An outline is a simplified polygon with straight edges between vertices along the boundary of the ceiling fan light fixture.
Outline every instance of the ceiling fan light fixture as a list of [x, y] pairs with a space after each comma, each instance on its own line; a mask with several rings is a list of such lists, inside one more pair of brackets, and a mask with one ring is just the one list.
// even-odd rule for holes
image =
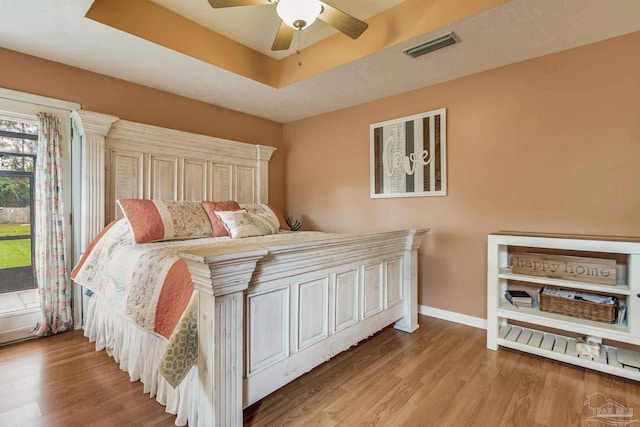
[[309, 26], [316, 20], [322, 11], [322, 4], [317, 0], [282, 0], [278, 1], [276, 10], [279, 17], [283, 20], [285, 24], [295, 29], [300, 30]]

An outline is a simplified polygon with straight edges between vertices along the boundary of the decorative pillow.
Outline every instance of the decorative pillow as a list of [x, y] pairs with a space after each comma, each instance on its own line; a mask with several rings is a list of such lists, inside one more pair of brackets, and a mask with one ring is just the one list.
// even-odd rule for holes
[[169, 240], [209, 237], [213, 235], [210, 221], [200, 203], [191, 201], [170, 201], [139, 199], [122, 199], [117, 201], [129, 223], [136, 242], [141, 243]]
[[279, 222], [279, 229], [282, 230], [291, 231], [289, 226], [288, 225], [284, 216], [280, 211], [272, 207], [271, 205], [267, 204], [266, 206], [273, 211], [273, 212], [276, 216]]
[[243, 204], [239, 206], [251, 213], [251, 217], [257, 227], [261, 229], [264, 235], [277, 234], [280, 227], [280, 222], [275, 212], [266, 204]]
[[234, 211], [241, 210], [240, 205], [236, 201], [230, 200], [217, 202], [209, 201], [202, 201], [201, 203], [209, 219], [213, 232], [214, 237], [221, 237], [229, 235], [224, 225], [220, 219], [215, 213], [219, 211]]
[[222, 222], [226, 228], [230, 237], [234, 239], [255, 236], [259, 236], [263, 235], [262, 231], [256, 226], [252, 218], [251, 214], [244, 210], [240, 210], [238, 211], [216, 211], [215, 214]]

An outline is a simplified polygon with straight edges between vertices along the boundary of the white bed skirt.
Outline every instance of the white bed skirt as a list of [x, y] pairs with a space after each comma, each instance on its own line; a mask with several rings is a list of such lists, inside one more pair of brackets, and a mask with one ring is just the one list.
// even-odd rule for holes
[[179, 427], [187, 424], [196, 425], [197, 415], [197, 409], [198, 373], [197, 366], [193, 367], [179, 386], [175, 389], [159, 374], [157, 367], [167, 345], [166, 339], [144, 330], [118, 313], [114, 312], [112, 308], [98, 296], [94, 294], [90, 299], [84, 321], [84, 334], [90, 341], [96, 343], [96, 351], [106, 350], [107, 354], [112, 357], [118, 362], [121, 369], [129, 373], [130, 381], [141, 381], [144, 385], [144, 393], [149, 393], [151, 397], [155, 397], [158, 402], [166, 407], [166, 412], [177, 415], [175, 423]]

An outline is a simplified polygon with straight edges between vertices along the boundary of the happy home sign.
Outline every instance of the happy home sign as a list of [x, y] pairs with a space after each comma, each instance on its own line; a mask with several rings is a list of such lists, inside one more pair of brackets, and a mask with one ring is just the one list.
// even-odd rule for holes
[[616, 260], [557, 255], [528, 253], [514, 253], [512, 259], [513, 273], [518, 274], [577, 281], [597, 284], [616, 285]]
[[436, 196], [446, 195], [446, 109], [437, 110], [403, 118], [370, 125], [371, 149], [371, 198], [395, 197]]

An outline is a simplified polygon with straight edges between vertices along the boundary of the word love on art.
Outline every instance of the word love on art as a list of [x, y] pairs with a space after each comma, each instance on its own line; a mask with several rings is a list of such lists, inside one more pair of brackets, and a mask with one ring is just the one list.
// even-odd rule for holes
[[414, 175], [416, 164], [424, 166], [430, 163], [432, 159], [427, 149], [419, 152], [410, 153], [409, 155], [405, 155], [399, 148], [398, 141], [395, 137], [389, 137], [386, 141], [383, 156], [384, 171], [389, 176], [394, 176], [397, 170], [402, 170], [408, 175]]
[[446, 163], [446, 108], [436, 110], [370, 125], [370, 170], [371, 198], [379, 198], [430, 196], [447, 196]]

